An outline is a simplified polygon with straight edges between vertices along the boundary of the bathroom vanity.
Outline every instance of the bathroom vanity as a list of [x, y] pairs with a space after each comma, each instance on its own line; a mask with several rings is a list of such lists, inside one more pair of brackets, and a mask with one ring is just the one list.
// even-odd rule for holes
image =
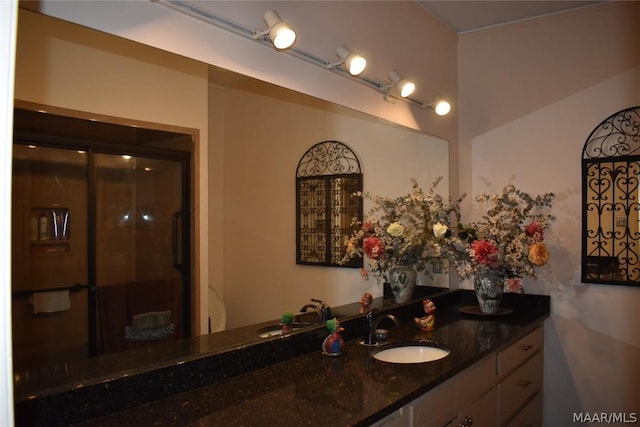
[[[550, 297], [534, 295], [507, 295], [503, 303], [514, 311], [506, 315], [493, 317], [461, 313], [460, 308], [476, 302], [472, 291], [457, 290], [430, 297], [437, 306], [435, 330], [425, 332], [417, 327], [412, 318], [424, 316], [421, 299], [400, 305], [378, 303], [382, 314], [393, 314], [399, 321], [399, 326], [382, 321], [379, 326], [388, 329], [388, 338], [378, 346], [361, 345], [364, 332], [363, 315], [355, 315], [341, 319], [345, 343], [343, 356], [329, 357], [322, 354], [320, 345], [329, 332], [322, 326], [306, 329], [285, 337], [274, 336], [246, 345], [230, 346], [222, 351], [188, 357], [130, 373], [68, 388], [59, 387], [16, 403], [16, 425], [131, 426], [135, 425], [190, 426], [238, 425], [251, 426], [333, 425], [356, 426], [443, 426], [453, 420], [455, 425], [495, 426], [540, 425], [542, 414], [542, 389], [543, 325], [550, 312]], [[451, 351], [447, 357], [427, 363], [405, 364], [382, 362], [373, 356], [392, 342], [406, 342], [428, 341], [436, 343]]]
[[484, 427], [493, 426], [542, 426], [542, 398], [544, 326], [541, 325], [521, 339], [503, 350], [491, 354], [378, 422], [373, 426], [417, 426], [424, 427], [459, 426], [470, 427], [475, 425]]

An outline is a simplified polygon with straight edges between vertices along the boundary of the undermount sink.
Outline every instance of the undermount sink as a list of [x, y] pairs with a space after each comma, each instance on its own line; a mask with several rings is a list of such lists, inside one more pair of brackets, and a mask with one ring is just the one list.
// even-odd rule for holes
[[380, 361], [391, 363], [406, 364], [413, 364], [431, 362], [447, 357], [451, 352], [447, 349], [443, 348], [433, 343], [420, 342], [414, 343], [406, 343], [394, 345], [389, 348], [380, 349], [373, 354], [374, 358]]
[[[260, 338], [268, 338], [276, 336], [282, 336], [281, 325], [277, 324], [278, 325], [273, 325], [262, 328], [256, 331]], [[302, 328], [307, 327], [312, 325], [312, 323], [300, 322], [295, 322], [291, 325], [294, 331]]]

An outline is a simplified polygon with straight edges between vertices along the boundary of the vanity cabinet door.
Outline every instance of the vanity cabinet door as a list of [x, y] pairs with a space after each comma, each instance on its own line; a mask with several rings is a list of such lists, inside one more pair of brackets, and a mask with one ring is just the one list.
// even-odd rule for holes
[[543, 379], [543, 359], [542, 352], [537, 352], [534, 356], [499, 384], [499, 425], [505, 425], [521, 411], [532, 397], [537, 393], [541, 392]]
[[543, 395], [542, 391], [538, 391], [534, 397], [525, 407], [508, 425], [508, 427], [542, 427], [543, 402]]
[[[460, 373], [410, 404], [412, 411], [412, 425], [423, 427], [441, 427], [449, 424], [452, 420], [456, 420], [464, 410], [486, 394], [490, 390], [495, 389], [496, 377], [496, 354], [486, 358]], [[496, 405], [494, 400], [494, 404], [485, 408], [488, 412], [492, 411], [495, 420]], [[495, 421], [493, 424], [475, 424], [483, 426], [495, 425]]]
[[457, 419], [449, 426], [480, 427], [489, 427], [497, 425], [497, 410], [496, 412], [498, 396], [497, 389], [493, 388], [488, 392], [472, 404], [466, 409], [462, 411]]

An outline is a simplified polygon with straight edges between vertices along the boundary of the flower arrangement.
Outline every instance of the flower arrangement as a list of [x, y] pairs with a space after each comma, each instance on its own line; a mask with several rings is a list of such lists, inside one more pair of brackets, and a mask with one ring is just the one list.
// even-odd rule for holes
[[441, 243], [448, 230], [452, 216], [460, 220], [460, 207], [461, 198], [453, 202], [445, 199], [434, 191], [443, 177], [435, 179], [427, 193], [423, 191], [415, 179], [412, 179], [412, 191], [408, 194], [395, 198], [382, 197], [374, 195], [357, 193], [356, 196], [363, 197], [372, 201], [374, 205], [362, 221], [354, 219], [352, 226], [356, 229], [346, 240], [346, 252], [342, 263], [346, 263], [353, 258], [367, 256], [369, 269], [362, 269], [363, 276], [368, 277], [369, 270], [379, 279], [384, 277], [389, 269], [397, 267], [407, 266], [419, 271], [424, 271], [430, 260], [442, 258]]
[[512, 184], [505, 187], [501, 193], [493, 195], [482, 194], [475, 199], [481, 205], [490, 205], [481, 220], [467, 225], [460, 224], [457, 228], [457, 233], [452, 233], [448, 236], [445, 251], [454, 266], [460, 278], [464, 279], [473, 276], [497, 275], [505, 279], [505, 290], [512, 292], [523, 292], [522, 277], [538, 278], [536, 268], [546, 265], [551, 256], [544, 242], [544, 232], [553, 217], [543, 211], [551, 207], [554, 194], [550, 193], [534, 196], [517, 189]]

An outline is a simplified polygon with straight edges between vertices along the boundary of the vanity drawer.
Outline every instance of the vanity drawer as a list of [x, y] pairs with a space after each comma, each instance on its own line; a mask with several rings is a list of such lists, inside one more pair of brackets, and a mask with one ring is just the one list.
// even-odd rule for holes
[[542, 390], [543, 378], [543, 353], [539, 351], [521, 367], [506, 378], [499, 385], [499, 404], [498, 417], [499, 425], [504, 425], [519, 412], [534, 395]]
[[499, 377], [503, 378], [507, 376], [528, 359], [542, 349], [544, 342], [544, 328], [541, 326], [529, 334], [507, 349], [499, 353], [498, 358], [498, 366], [497, 371]]

